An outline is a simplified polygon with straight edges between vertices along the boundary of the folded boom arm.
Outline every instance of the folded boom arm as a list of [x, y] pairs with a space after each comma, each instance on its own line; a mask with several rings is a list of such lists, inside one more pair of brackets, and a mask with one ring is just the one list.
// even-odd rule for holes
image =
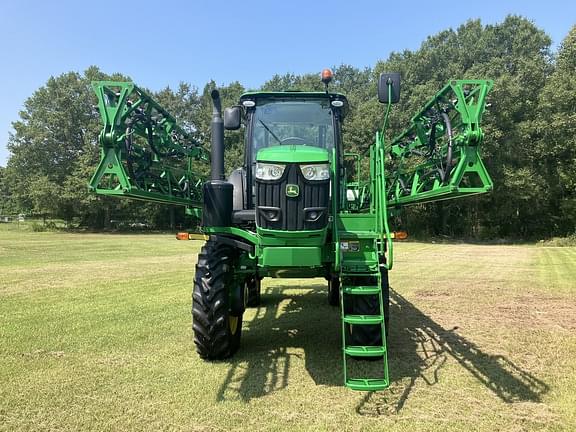
[[[492, 81], [484, 80], [453, 80], [435, 95], [411, 120], [411, 125], [384, 148], [390, 159], [386, 164], [386, 194], [388, 207], [399, 207], [404, 205], [449, 199], [487, 192], [493, 189], [492, 181], [479, 155], [479, 149], [483, 139], [483, 134], [480, 124], [485, 107], [485, 98], [492, 85]], [[379, 134], [380, 145], [383, 145], [383, 134]]]
[[209, 153], [187, 132], [178, 125], [173, 117], [147, 94], [132, 83], [128, 82], [99, 81], [91, 83], [98, 97], [98, 106], [103, 125], [99, 138], [101, 157], [99, 165], [89, 184], [90, 190], [103, 195], [121, 196], [169, 204], [182, 205], [190, 207], [201, 207], [203, 175], [193, 169], [196, 162], [209, 163]]

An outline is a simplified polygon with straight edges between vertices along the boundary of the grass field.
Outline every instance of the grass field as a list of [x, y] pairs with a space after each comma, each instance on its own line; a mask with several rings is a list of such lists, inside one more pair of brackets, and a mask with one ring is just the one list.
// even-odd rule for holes
[[359, 393], [342, 387], [339, 311], [327, 305], [324, 280], [265, 280], [263, 306], [246, 312], [241, 352], [228, 362], [203, 363], [194, 352], [190, 324], [191, 282], [199, 242], [178, 242], [168, 235], [118, 235], [37, 233], [2, 230], [0, 234], [0, 430], [127, 431], [154, 430], [214, 431], [225, 430], [383, 430], [422, 431], [472, 430], [477, 431], [576, 430], [576, 248], [407, 243], [397, 244], [396, 264], [391, 276], [392, 296], [390, 348], [391, 388], [385, 392]]

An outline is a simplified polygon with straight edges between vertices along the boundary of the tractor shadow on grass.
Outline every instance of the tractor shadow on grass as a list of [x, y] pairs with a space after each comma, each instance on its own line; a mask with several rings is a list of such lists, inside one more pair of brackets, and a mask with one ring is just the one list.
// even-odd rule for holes
[[[341, 322], [339, 308], [329, 306], [327, 300], [327, 287], [321, 283], [302, 288], [302, 294], [287, 294], [286, 290], [297, 291], [297, 286], [279, 285], [264, 288], [262, 298], [262, 305], [258, 307], [254, 318], [244, 322], [241, 349], [229, 362], [230, 367], [217, 395], [217, 400], [240, 399], [246, 401], [264, 396], [287, 387], [293, 361], [304, 362], [306, 371], [317, 385], [342, 386]], [[391, 288], [389, 359], [391, 387], [388, 391], [366, 393], [357, 407], [357, 413], [365, 415], [377, 415], [400, 412], [416, 384], [421, 381], [429, 385], [438, 384], [440, 371], [450, 358], [456, 361], [504, 402], [530, 401], [539, 402], [549, 388], [545, 383], [517, 366], [504, 356], [487, 354], [476, 345], [451, 329], [445, 329]]]
[[548, 392], [549, 386], [502, 355], [491, 355], [484, 352], [475, 344], [456, 332], [457, 328], [448, 329], [444, 328], [426, 315], [395, 290], [391, 289], [390, 295], [391, 301], [390, 313], [389, 362], [391, 386], [386, 392], [367, 392], [357, 407], [357, 413], [365, 415], [378, 415], [398, 413], [404, 406], [417, 382], [421, 381], [431, 386], [439, 382], [439, 372], [449, 359], [453, 359], [505, 403], [524, 402], [540, 402], [543, 395]]
[[[243, 324], [241, 347], [237, 354], [229, 360], [230, 368], [217, 394], [217, 401], [240, 398], [245, 401], [264, 396], [287, 386], [292, 362], [296, 360], [305, 362], [305, 368], [316, 384], [332, 386], [342, 385], [342, 369], [339, 308], [328, 306], [327, 285], [315, 284], [301, 289], [302, 293], [292, 294], [300, 288], [293, 285], [279, 285], [263, 288], [261, 305], [255, 309], [256, 316]], [[289, 295], [285, 290], [292, 290]]]

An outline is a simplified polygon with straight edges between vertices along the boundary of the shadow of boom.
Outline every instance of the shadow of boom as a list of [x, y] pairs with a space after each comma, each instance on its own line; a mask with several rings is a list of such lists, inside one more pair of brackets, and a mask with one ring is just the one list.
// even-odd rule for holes
[[[401, 411], [418, 379], [431, 386], [439, 382], [439, 370], [443, 368], [449, 358], [453, 358], [464, 368], [503, 401], [507, 403], [520, 402], [540, 402], [543, 395], [549, 391], [549, 386], [529, 372], [524, 370], [503, 355], [492, 355], [482, 351], [477, 345], [456, 332], [457, 328], [446, 329], [425, 314], [398, 292], [391, 289], [391, 327], [389, 344], [391, 380], [400, 392], [394, 392], [394, 388], [389, 392], [367, 393], [356, 409], [360, 414], [373, 415]], [[407, 379], [407, 384], [401, 384]]]

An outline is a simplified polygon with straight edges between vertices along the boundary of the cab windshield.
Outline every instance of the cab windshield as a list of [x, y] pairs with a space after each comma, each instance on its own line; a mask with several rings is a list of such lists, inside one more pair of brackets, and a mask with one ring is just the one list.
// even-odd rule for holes
[[260, 100], [255, 109], [252, 125], [252, 159], [255, 160], [256, 153], [263, 148], [280, 145], [303, 145], [314, 146], [330, 150], [334, 147], [334, 134], [332, 114], [329, 99], [306, 100], [290, 98], [284, 99]]

